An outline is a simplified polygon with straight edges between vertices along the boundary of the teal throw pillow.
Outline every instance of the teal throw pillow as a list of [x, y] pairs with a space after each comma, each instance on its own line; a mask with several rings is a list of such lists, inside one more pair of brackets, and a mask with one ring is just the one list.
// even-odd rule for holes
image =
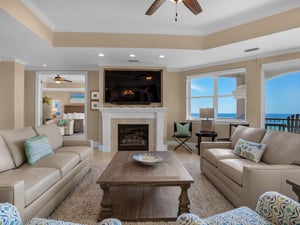
[[37, 162], [39, 160], [53, 153], [53, 151], [50, 145], [46, 136], [44, 135], [39, 135], [41, 136], [37, 136], [29, 138], [25, 140], [25, 151], [27, 158], [28, 163], [32, 165], [33, 164]]
[[190, 136], [191, 134], [189, 130], [190, 126], [190, 123], [183, 124], [179, 123], [176, 123], [176, 127], [177, 131], [176, 131], [175, 135], [180, 136]]
[[253, 161], [258, 162], [260, 161], [264, 152], [266, 148], [266, 144], [262, 144], [248, 141], [240, 138], [237, 142], [233, 151], [234, 151], [234, 153], [243, 157], [249, 159]]

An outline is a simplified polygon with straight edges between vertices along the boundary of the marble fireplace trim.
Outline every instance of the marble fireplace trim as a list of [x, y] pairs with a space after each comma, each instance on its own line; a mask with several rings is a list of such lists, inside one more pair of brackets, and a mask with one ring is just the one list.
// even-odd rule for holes
[[117, 123], [124, 124], [149, 124], [149, 151], [163, 151], [167, 150], [167, 145], [164, 144], [164, 119], [165, 113], [167, 109], [162, 107], [148, 107], [136, 108], [138, 107], [126, 108], [121, 107], [115, 108], [103, 108], [98, 108], [102, 116], [102, 145], [99, 149], [103, 152], [108, 152], [117, 150]]

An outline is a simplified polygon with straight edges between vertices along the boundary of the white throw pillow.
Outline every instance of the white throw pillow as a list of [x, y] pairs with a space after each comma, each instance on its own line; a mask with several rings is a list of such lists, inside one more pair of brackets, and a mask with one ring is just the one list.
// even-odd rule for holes
[[243, 157], [249, 159], [253, 161], [258, 162], [260, 161], [264, 152], [266, 148], [266, 144], [262, 144], [248, 141], [240, 138], [237, 142], [233, 151], [234, 151], [234, 153]]

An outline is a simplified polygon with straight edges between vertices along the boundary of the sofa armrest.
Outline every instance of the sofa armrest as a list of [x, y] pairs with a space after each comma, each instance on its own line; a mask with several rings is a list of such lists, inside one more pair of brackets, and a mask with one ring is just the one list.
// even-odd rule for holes
[[19, 181], [13, 180], [1, 180], [0, 178], [0, 202], [7, 202], [17, 207], [18, 210], [22, 219], [24, 218], [25, 198], [25, 191], [24, 181], [22, 180], [17, 180]]
[[63, 146], [85, 146], [92, 147], [92, 141], [90, 140], [63, 140]]
[[181, 214], [178, 218], [177, 217], [176, 224], [181, 225], [207, 225], [207, 223], [206, 223], [200, 218], [196, 215], [191, 213], [185, 213]]
[[300, 224], [300, 204], [284, 195], [281, 194], [277, 192], [266, 192], [259, 197], [256, 208], [257, 213], [258, 213], [263, 217], [269, 221], [275, 224]]
[[287, 194], [286, 191], [290, 188], [286, 183], [286, 179], [294, 177], [300, 177], [300, 167], [296, 165], [268, 165], [258, 164], [256, 165], [248, 165], [244, 166], [243, 170], [243, 174], [242, 204], [251, 208], [255, 209], [257, 201], [260, 195], [268, 191], [275, 191], [283, 194]]

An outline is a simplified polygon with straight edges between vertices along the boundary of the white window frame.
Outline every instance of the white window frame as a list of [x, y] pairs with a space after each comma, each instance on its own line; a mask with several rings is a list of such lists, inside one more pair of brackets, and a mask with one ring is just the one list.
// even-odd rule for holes
[[[189, 120], [200, 120], [201, 118], [196, 117], [198, 118], [192, 117], [190, 116], [191, 108], [191, 103], [190, 99], [192, 98], [190, 95], [191, 91], [190, 89], [191, 85], [191, 81], [192, 79], [209, 77], [213, 77], [214, 83], [214, 92], [212, 98], [213, 96], [213, 104], [215, 115], [216, 121], [238, 121], [243, 122], [241, 121], [246, 121], [246, 114], [244, 120], [238, 119], [232, 119], [234, 118], [229, 119], [217, 118], [216, 115], [218, 111], [218, 98], [221, 97], [232, 96], [234, 95], [228, 94], [218, 96], [218, 85], [217, 78], [221, 76], [228, 75], [236, 73], [244, 73], [246, 80], [246, 68], [238, 68], [236, 69], [226, 70], [222, 71], [218, 71], [207, 73], [197, 74], [191, 75], [186, 77], [186, 119]], [[212, 96], [201, 96], [201, 98], [210, 97]], [[245, 115], [246, 113], [246, 103], [245, 105]], [[246, 97], [245, 100], [246, 102]]]

